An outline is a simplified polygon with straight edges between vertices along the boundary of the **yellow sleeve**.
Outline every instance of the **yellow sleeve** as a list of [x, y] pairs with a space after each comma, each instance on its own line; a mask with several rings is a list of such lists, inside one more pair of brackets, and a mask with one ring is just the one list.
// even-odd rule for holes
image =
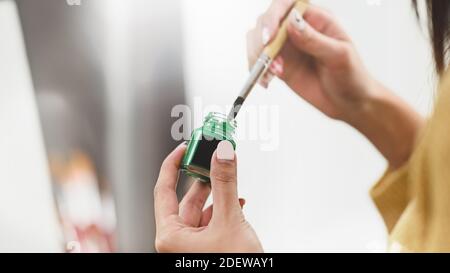
[[380, 181], [371, 189], [371, 195], [384, 220], [389, 231], [390, 241], [400, 244], [405, 251], [418, 252], [450, 252], [450, 246], [450, 71], [440, 84], [439, 96], [432, 116], [423, 132], [413, 153], [408, 163], [400, 169], [393, 171], [387, 171]]
[[406, 165], [397, 170], [387, 170], [378, 183], [372, 188], [370, 193], [372, 198], [382, 217], [389, 232], [391, 232], [406, 208], [408, 204], [409, 200], [408, 194], [409, 190], [408, 181], [408, 165]]

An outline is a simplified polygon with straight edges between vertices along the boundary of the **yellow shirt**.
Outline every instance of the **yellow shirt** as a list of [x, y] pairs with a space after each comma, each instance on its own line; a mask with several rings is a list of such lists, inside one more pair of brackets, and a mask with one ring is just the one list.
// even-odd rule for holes
[[408, 163], [398, 170], [388, 170], [381, 180], [372, 189], [371, 194], [385, 222], [390, 235], [389, 239], [392, 250], [404, 252], [450, 252], [450, 73], [447, 73], [440, 83], [438, 97], [434, 112], [418, 140], [417, 145]]

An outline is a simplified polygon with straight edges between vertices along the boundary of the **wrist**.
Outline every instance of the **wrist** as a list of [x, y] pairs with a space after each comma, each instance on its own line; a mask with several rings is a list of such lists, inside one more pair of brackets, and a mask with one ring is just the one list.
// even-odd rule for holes
[[348, 116], [346, 121], [370, 140], [389, 162], [391, 168], [397, 168], [404, 164], [410, 157], [414, 148], [417, 136], [419, 132], [425, 123], [424, 119], [411, 107], [399, 97], [379, 83], [376, 82], [370, 85], [367, 95], [360, 105]]

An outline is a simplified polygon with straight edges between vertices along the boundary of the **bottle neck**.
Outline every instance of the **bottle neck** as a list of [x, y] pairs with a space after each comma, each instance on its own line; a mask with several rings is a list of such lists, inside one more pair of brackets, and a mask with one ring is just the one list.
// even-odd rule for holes
[[229, 120], [225, 117], [213, 115], [210, 114], [205, 121], [203, 128], [204, 133], [212, 134], [220, 136], [226, 139], [232, 139], [234, 135], [235, 131], [235, 121], [233, 120]]

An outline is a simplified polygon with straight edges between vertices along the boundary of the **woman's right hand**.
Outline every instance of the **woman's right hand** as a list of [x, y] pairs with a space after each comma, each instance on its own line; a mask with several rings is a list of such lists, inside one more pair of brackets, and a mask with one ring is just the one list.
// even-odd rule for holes
[[[419, 129], [423, 127], [424, 119], [408, 105], [372, 77], [363, 64], [350, 38], [332, 15], [322, 9], [311, 5], [307, 9], [302, 17], [295, 9], [288, 16], [288, 40], [278, 56], [272, 64], [268, 74], [263, 77], [261, 84], [266, 87], [273, 75], [281, 79], [297, 94], [329, 117], [349, 123], [367, 137], [387, 159], [393, 169], [401, 166], [411, 155]], [[294, 0], [273, 0], [271, 6], [259, 19], [255, 28], [248, 33], [247, 38], [249, 64], [252, 66], [265, 46], [275, 37], [281, 22], [294, 3]]]
[[[335, 119], [345, 120], [356, 114], [374, 94], [376, 84], [363, 65], [349, 37], [340, 26], [334, 17], [327, 12], [315, 6], [309, 6], [303, 17], [294, 9], [288, 16], [289, 23], [288, 27], [289, 39], [279, 55], [271, 66], [269, 72], [286, 82], [291, 89], [326, 115]], [[288, 11], [292, 6], [295, 0], [274, 0], [267, 12], [260, 16], [256, 27], [248, 33], [248, 52], [249, 62], [252, 66], [263, 49], [276, 35], [280, 24]], [[260, 84], [267, 85], [271, 77], [266, 75]]]

